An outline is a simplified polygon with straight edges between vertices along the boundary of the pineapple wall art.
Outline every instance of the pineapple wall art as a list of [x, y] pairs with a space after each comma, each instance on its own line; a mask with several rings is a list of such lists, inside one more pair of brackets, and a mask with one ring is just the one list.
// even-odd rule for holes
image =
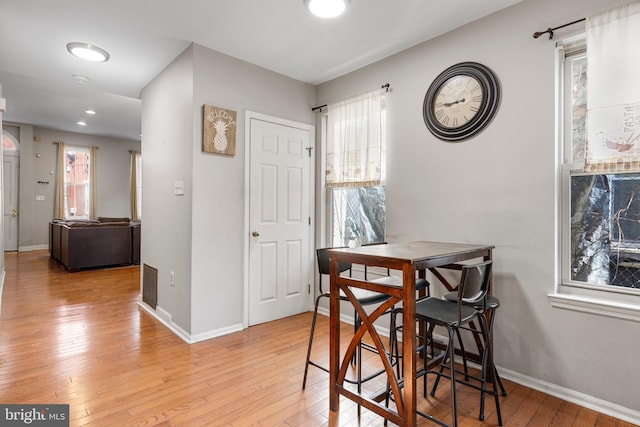
[[203, 133], [202, 152], [213, 153], [235, 156], [236, 144], [236, 112], [230, 110], [208, 105], [203, 105]]

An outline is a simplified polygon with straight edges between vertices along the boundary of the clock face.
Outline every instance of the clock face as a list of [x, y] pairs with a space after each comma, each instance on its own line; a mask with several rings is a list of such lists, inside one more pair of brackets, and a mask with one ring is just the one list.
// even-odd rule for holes
[[453, 129], [464, 125], [470, 122], [479, 112], [483, 101], [483, 90], [478, 80], [471, 76], [465, 75], [458, 75], [450, 78], [444, 82], [436, 92], [433, 101], [433, 110], [436, 120], [444, 127]]
[[423, 115], [426, 126], [433, 135], [442, 140], [449, 142], [458, 142], [469, 138], [480, 132], [490, 123], [498, 108], [500, 99], [500, 87], [496, 75], [484, 65], [473, 62], [464, 62], [449, 67], [434, 79], [425, 96], [423, 107]]

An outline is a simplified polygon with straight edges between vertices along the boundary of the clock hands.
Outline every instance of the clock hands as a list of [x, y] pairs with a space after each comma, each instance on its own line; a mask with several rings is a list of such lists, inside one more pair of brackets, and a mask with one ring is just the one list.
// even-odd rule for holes
[[465, 102], [465, 98], [462, 98], [462, 99], [454, 101], [455, 102], [447, 103], [443, 103], [443, 106], [446, 107], [450, 107], [459, 103], [463, 103]]

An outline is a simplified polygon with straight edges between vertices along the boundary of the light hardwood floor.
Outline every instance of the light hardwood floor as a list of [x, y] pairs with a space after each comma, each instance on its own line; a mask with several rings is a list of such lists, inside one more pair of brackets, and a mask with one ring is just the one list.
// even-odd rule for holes
[[[342, 401], [340, 415], [331, 414], [328, 408], [328, 374], [311, 367], [306, 391], [301, 389], [311, 312], [250, 328], [244, 331], [189, 346], [137, 306], [140, 272], [138, 266], [70, 273], [50, 259], [46, 251], [6, 253], [6, 273], [0, 319], [0, 404], [70, 404], [71, 426], [382, 426], [381, 418], [364, 409], [359, 419], [355, 405]], [[504, 380], [509, 395], [501, 399], [505, 426], [632, 426], [615, 419]], [[487, 399], [485, 422], [477, 420], [478, 392], [459, 387], [460, 426], [497, 426], [493, 400]], [[435, 397], [420, 401], [420, 408], [447, 420], [449, 409], [448, 385], [444, 383]], [[328, 320], [320, 315], [313, 359], [328, 360]], [[344, 337], [349, 336], [350, 326], [344, 325]], [[424, 419], [420, 425], [430, 425]]]

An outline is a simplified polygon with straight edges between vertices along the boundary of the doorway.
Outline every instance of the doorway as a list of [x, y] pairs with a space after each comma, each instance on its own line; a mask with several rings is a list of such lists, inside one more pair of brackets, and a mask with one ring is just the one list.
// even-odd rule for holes
[[250, 112], [246, 113], [246, 133], [248, 142], [247, 189], [248, 217], [246, 221], [247, 274], [245, 300], [245, 325], [250, 326], [301, 313], [309, 310], [314, 268], [312, 247], [314, 224], [312, 216], [314, 197], [314, 126]]
[[2, 177], [3, 199], [3, 211], [4, 251], [18, 251], [18, 223], [19, 219], [18, 215], [19, 187], [19, 145], [17, 139], [4, 130], [2, 134], [3, 158]]

